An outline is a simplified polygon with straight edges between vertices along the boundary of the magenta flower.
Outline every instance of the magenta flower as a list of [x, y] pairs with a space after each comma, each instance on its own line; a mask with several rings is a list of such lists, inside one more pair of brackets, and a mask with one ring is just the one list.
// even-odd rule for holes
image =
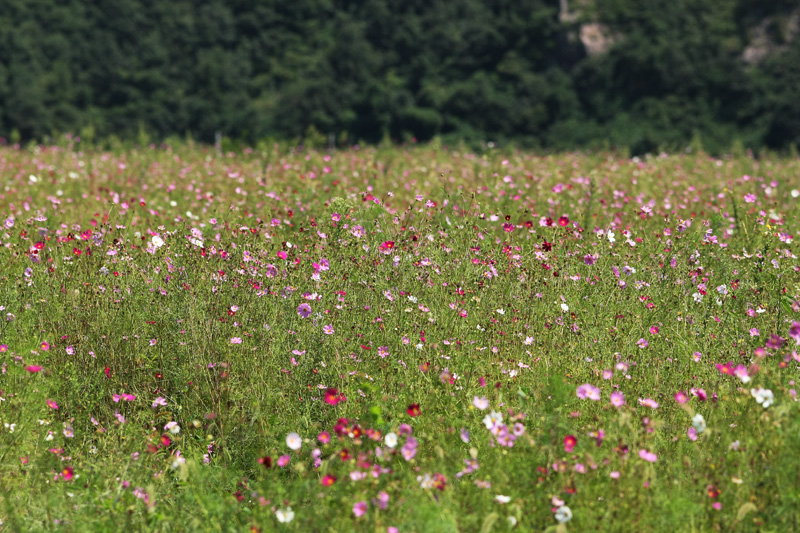
[[327, 335], [332, 335], [335, 331], [332, 325], [333, 324], [331, 324], [323, 326], [323, 332]]
[[280, 456], [277, 461], [277, 465], [280, 467], [284, 467], [288, 465], [289, 464], [291, 459], [290, 455], [286, 454], [281, 456]]
[[680, 391], [676, 393], [674, 397], [676, 401], [680, 404], [684, 404], [688, 402], [689, 398], [687, 394], [682, 391]]
[[60, 408], [59, 407], [56, 401], [51, 399], [47, 399], [46, 402], [47, 406], [52, 409], [54, 410], [58, 410]]
[[43, 367], [42, 367], [38, 365], [29, 365], [25, 367], [26, 371], [30, 372], [31, 373], [37, 373], [43, 370]]

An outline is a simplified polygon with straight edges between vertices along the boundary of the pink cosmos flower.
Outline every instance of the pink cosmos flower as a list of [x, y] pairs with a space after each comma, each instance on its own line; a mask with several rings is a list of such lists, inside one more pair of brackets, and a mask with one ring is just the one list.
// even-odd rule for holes
[[687, 394], [682, 391], [680, 391], [676, 393], [674, 397], [676, 401], [680, 404], [684, 404], [688, 402], [689, 398]]
[[600, 389], [592, 385], [587, 383], [582, 385], [577, 388], [576, 392], [578, 399], [589, 399], [595, 401], [600, 401]]
[[472, 405], [476, 408], [480, 410], [486, 410], [489, 406], [489, 401], [486, 397], [482, 397], [474, 396], [472, 401]]
[[353, 513], [357, 518], [363, 516], [367, 511], [367, 501], [361, 501], [357, 502], [353, 505]]
[[382, 491], [378, 493], [377, 498], [372, 498], [372, 503], [381, 510], [385, 510], [388, 506], [389, 500], [390, 500], [390, 496], [386, 491]]
[[639, 455], [643, 460], [654, 463], [657, 461], [657, 455], [644, 449], [639, 450]]
[[646, 399], [639, 398], [638, 402], [639, 402], [640, 405], [652, 408], [653, 409], [657, 409], [660, 405], [655, 401], [649, 398], [644, 398]]
[[335, 331], [332, 325], [333, 324], [331, 324], [323, 326], [323, 332], [327, 335], [332, 335]]
[[25, 367], [25, 370], [31, 373], [37, 373], [42, 371], [43, 369], [44, 368], [38, 365], [29, 365]]
[[281, 456], [280, 456], [277, 461], [277, 465], [280, 467], [284, 467], [288, 465], [289, 464], [291, 459], [290, 455], [286, 454]]
[[610, 403], [615, 407], [620, 407], [625, 405], [625, 399], [624, 394], [620, 391], [616, 391], [611, 393], [610, 398]]
[[59, 408], [59, 406], [56, 401], [51, 399], [47, 399], [46, 402], [47, 406], [52, 409], [54, 410], [58, 410]]
[[690, 427], [687, 432], [688, 439], [689, 438], [692, 442], [697, 441], [698, 437], [697, 431], [694, 427]]
[[307, 318], [312, 315], [312, 310], [309, 304], [305, 303], [301, 303], [297, 308], [297, 311], [298, 315], [302, 318]]
[[577, 443], [577, 438], [573, 435], [567, 435], [564, 439], [563, 443], [565, 452], [570, 453], [572, 452], [574, 448]]

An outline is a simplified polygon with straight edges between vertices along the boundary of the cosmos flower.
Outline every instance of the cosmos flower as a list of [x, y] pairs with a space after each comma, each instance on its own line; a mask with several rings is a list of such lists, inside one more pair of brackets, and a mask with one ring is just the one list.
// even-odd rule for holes
[[472, 405], [476, 408], [480, 410], [486, 410], [489, 406], [489, 402], [488, 398], [475, 396], [472, 401]]
[[704, 432], [706, 428], [706, 422], [702, 414], [698, 413], [692, 418], [692, 424], [694, 429], [700, 434]]
[[768, 389], [759, 388], [757, 389], [751, 389], [751, 394], [754, 398], [758, 404], [762, 405], [765, 409], [771, 406], [774, 402], [774, 395], [772, 391]]
[[278, 522], [283, 523], [289, 523], [294, 519], [295, 515], [291, 507], [284, 507], [286, 508], [277, 509], [275, 512]]
[[556, 521], [563, 524], [568, 522], [572, 519], [573, 515], [571, 510], [567, 505], [562, 505], [555, 510], [554, 518], [557, 520]]
[[650, 452], [645, 449], [641, 449], [639, 452], [639, 457], [646, 461], [654, 463], [657, 462], [657, 455], [654, 453]]
[[287, 445], [291, 450], [295, 451], [299, 450], [302, 446], [302, 439], [299, 434], [295, 432], [292, 432], [287, 435], [286, 440]]
[[503, 423], [503, 419], [502, 414], [495, 411], [492, 411], [484, 417], [482, 421], [486, 428], [486, 429], [491, 430], [496, 427]]
[[576, 389], [576, 394], [579, 399], [589, 399], [593, 401], [599, 401], [601, 397], [600, 394], [600, 389], [592, 385], [587, 383], [580, 386]]
[[363, 516], [367, 511], [367, 501], [359, 501], [354, 504], [352, 509], [353, 513], [356, 518]]

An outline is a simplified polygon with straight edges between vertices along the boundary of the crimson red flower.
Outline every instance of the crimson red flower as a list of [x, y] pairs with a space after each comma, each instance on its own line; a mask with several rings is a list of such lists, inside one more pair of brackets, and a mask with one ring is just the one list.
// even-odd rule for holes
[[420, 405], [418, 404], [412, 404], [407, 407], [407, 411], [408, 415], [412, 417], [416, 417], [420, 415], [421, 414]]
[[564, 448], [567, 453], [568, 453], [572, 452], [574, 448], [577, 443], [577, 438], [573, 435], [567, 435], [564, 439]]
[[160, 439], [161, 444], [165, 447], [166, 447], [170, 446], [172, 442], [168, 435], [164, 434], [163, 434]]
[[62, 478], [66, 481], [70, 481], [74, 479], [74, 471], [73, 467], [69, 466], [67, 466], [62, 470], [61, 474]]
[[256, 461], [263, 466], [268, 469], [272, 467], [272, 458], [269, 456], [263, 456], [265, 457], [261, 457]]
[[379, 245], [379, 251], [383, 253], [389, 253], [393, 250], [395, 246], [395, 242], [393, 241], [386, 241]]
[[558, 220], [558, 224], [561, 226], [567, 226], [569, 223], [569, 219], [565, 216], [560, 216]]
[[327, 487], [332, 485], [336, 482], [337, 478], [335, 476], [329, 475], [325, 475], [320, 481], [322, 485]]

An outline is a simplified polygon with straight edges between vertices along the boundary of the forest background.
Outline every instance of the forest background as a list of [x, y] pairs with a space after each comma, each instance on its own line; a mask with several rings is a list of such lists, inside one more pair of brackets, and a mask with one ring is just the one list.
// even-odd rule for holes
[[156, 0], [4, 0], [0, 15], [0, 135], [4, 142], [42, 141], [69, 132], [90, 143], [150, 142], [181, 138], [213, 143], [219, 134], [232, 146], [278, 140], [319, 146], [435, 140], [476, 146], [488, 141], [532, 149], [623, 148], [632, 154], [685, 148], [693, 142], [713, 153], [736, 148], [792, 150], [800, 141], [800, 2], [794, 0], [598, 0], [594, 1], [428, 0], [162, 1]]

